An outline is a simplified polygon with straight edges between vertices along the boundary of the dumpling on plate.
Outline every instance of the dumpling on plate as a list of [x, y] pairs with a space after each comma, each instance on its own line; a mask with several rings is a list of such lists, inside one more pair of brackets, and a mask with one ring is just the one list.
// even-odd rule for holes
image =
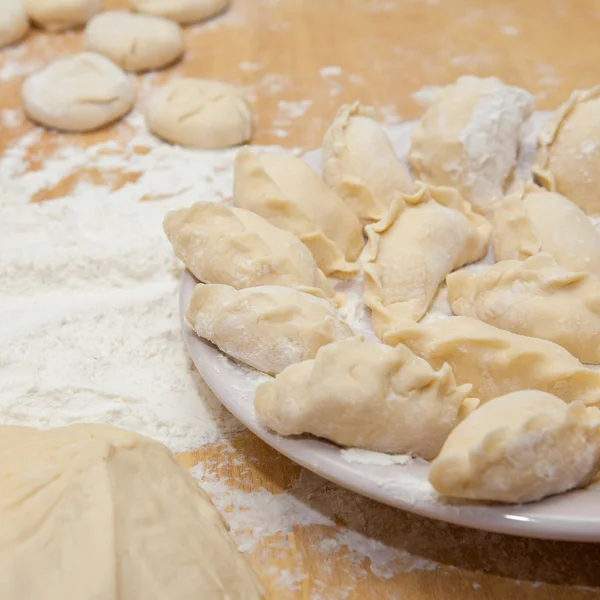
[[522, 261], [502, 261], [485, 270], [474, 273], [463, 270], [450, 274], [446, 280], [450, 305], [454, 314], [478, 319], [496, 327], [519, 334], [548, 340], [560, 345], [584, 363], [600, 364], [600, 279], [587, 273], [570, 271], [560, 266], [550, 255], [541, 253]]
[[317, 264], [326, 275], [343, 279], [351, 278], [359, 272], [358, 258], [364, 245], [361, 223], [348, 205], [330, 189], [304, 161], [288, 153], [278, 152], [256, 154], [247, 148], [239, 151], [236, 157], [234, 176], [234, 203], [237, 207], [249, 210], [261, 216], [275, 226], [293, 233], [309, 248]]
[[492, 400], [466, 417], [450, 434], [439, 455], [430, 466], [429, 481], [440, 494], [456, 498], [517, 503], [537, 501], [544, 497], [587, 485], [598, 471], [600, 464], [600, 409], [587, 407], [579, 402], [568, 405], [553, 395], [539, 391], [526, 390], [512, 393]]
[[372, 223], [383, 218], [392, 202], [401, 194], [413, 194], [414, 184], [406, 166], [399, 160], [387, 135], [375, 119], [375, 110], [371, 107], [363, 107], [357, 102], [351, 105], [345, 105], [340, 108], [332, 124], [326, 133], [323, 142], [323, 179], [347, 204], [358, 216], [363, 223]]
[[336, 299], [335, 292], [326, 277], [317, 267], [309, 250], [291, 233], [277, 228], [261, 217], [247, 210], [227, 207], [221, 204], [210, 202], [199, 202], [188, 208], [169, 212], [164, 219], [164, 230], [174, 249], [176, 255], [194, 275], [201, 282], [229, 285], [237, 289], [266, 285], [280, 285], [299, 288], [330, 299]]
[[255, 407], [258, 418], [263, 425], [282, 435], [310, 434], [330, 440], [340, 445], [390, 453], [412, 454], [428, 459], [436, 456], [450, 431], [462, 417], [477, 406], [477, 400], [467, 398], [471, 385], [457, 386], [452, 371], [448, 365], [443, 365], [438, 372], [404, 346], [392, 347], [354, 339], [334, 343], [321, 348], [314, 359], [290, 366], [273, 380], [260, 385], [255, 396]]
[[290, 365], [313, 358], [320, 347], [336, 341], [354, 337], [352, 330], [329, 301], [288, 287], [276, 286], [263, 286], [237, 290], [231, 286], [211, 284], [200, 284], [195, 287], [185, 317], [199, 336], [210, 341], [231, 357], [264, 373], [277, 374]]
[[455, 187], [473, 207], [475, 211], [486, 216], [491, 216], [510, 183], [517, 159], [521, 127], [534, 110], [534, 99], [530, 93], [520, 88], [507, 85], [498, 78], [480, 78], [472, 76], [462, 76], [453, 84], [446, 86], [425, 113], [413, 131], [409, 161], [417, 178], [435, 185]]

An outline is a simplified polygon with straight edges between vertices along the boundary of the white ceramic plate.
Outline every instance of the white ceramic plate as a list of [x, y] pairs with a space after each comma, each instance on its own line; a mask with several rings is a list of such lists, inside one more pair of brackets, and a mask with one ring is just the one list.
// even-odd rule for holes
[[[184, 314], [196, 281], [187, 271], [182, 278], [180, 293], [180, 311], [183, 334], [192, 359], [209, 386], [231, 413], [268, 444], [295, 462], [331, 481], [356, 492], [387, 504], [421, 515], [465, 526], [514, 535], [561, 540], [596, 542], [600, 541], [600, 485], [550, 498], [534, 504], [512, 506], [449, 502], [438, 498], [427, 479], [427, 464], [419, 461], [383, 466], [350, 462], [339, 447], [325, 441], [308, 437], [284, 438], [267, 431], [257, 421], [253, 406], [253, 398], [256, 387], [265, 377], [227, 358], [213, 345], [199, 338], [185, 321]], [[530, 167], [535, 146], [535, 135], [547, 117], [546, 113], [536, 113], [524, 133], [523, 150], [519, 162], [519, 171], [526, 174]], [[411, 123], [389, 129], [389, 133], [399, 156], [405, 158], [409, 149]], [[316, 170], [320, 170], [320, 152], [309, 153], [305, 158]], [[360, 329], [369, 325], [363, 319]], [[361, 284], [350, 284], [350, 291], [355, 287]]]

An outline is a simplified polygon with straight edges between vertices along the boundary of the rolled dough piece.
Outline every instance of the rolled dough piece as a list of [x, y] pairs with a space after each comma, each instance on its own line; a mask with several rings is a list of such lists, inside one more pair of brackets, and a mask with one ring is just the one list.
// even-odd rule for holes
[[183, 24], [191, 23], [208, 19], [224, 11], [230, 5], [230, 0], [130, 0], [131, 7], [136, 11], [166, 18], [176, 21]]
[[101, 11], [103, 4], [103, 0], [23, 0], [23, 4], [32, 21], [41, 27], [50, 31], [57, 32], [85, 25], [94, 15]]
[[23, 4], [22, 0], [3, 0], [0, 12], [0, 48], [14, 43], [20, 40], [26, 35], [29, 30], [29, 20]]
[[242, 144], [250, 139], [252, 132], [252, 111], [240, 88], [217, 81], [191, 78], [180, 78], [172, 80], [153, 94], [148, 103], [146, 114], [148, 125], [151, 131], [167, 141], [184, 146], [208, 149], [224, 148]]
[[185, 42], [182, 29], [177, 23], [167, 19], [122, 11], [109, 11], [97, 15], [87, 24], [85, 32], [85, 46], [87, 50], [97, 52], [109, 58], [125, 70], [137, 72], [165, 67], [181, 57], [185, 50]]
[[156, 598], [179, 600], [202, 598], [209, 600], [258, 600], [264, 594], [259, 581], [227, 535], [227, 526], [197, 483], [165, 446], [147, 438], [119, 429], [100, 425], [76, 425], [44, 432], [24, 427], [0, 427], [0, 544], [0, 597], [4, 600], [61, 600], [106, 599], [133, 600]]
[[22, 96], [26, 114], [33, 120], [44, 126], [66, 131], [81, 132], [100, 128], [120, 118], [132, 108], [134, 101], [134, 92], [124, 72], [110, 60], [98, 54], [90, 52], [83, 52], [78, 54], [58, 59], [27, 78], [22, 86]]

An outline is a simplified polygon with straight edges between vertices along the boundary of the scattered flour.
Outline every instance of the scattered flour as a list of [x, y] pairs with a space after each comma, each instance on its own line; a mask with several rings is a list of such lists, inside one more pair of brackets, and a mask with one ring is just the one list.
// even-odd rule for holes
[[433, 103], [436, 99], [441, 89], [443, 89], [443, 86], [435, 85], [430, 85], [422, 88], [411, 94], [411, 98], [416, 102], [422, 106], [427, 107]]
[[321, 68], [319, 72], [320, 72], [321, 76], [325, 79], [342, 75], [343, 71], [342, 67], [338, 66], [326, 66]]
[[340, 451], [341, 455], [347, 462], [366, 465], [381, 466], [402, 465], [406, 465], [410, 463], [415, 459], [409, 455], [392, 455], [376, 452], [353, 448], [348, 449], [344, 449]]

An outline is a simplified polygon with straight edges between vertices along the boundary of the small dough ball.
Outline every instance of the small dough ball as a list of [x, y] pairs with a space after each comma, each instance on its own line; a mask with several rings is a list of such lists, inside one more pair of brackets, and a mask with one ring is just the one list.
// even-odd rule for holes
[[229, 5], [229, 0], [130, 0], [131, 7], [136, 11], [166, 18], [185, 24], [205, 20], [214, 16], [225, 10]]
[[25, 8], [28, 13], [31, 20], [41, 27], [50, 31], [57, 32], [85, 25], [90, 19], [102, 9], [103, 0], [23, 0]]
[[27, 33], [29, 29], [29, 19], [23, 5], [22, 0], [3, 0], [0, 12], [0, 48], [9, 45], [22, 39]]
[[22, 88], [22, 96], [26, 113], [33, 120], [44, 126], [66, 131], [79, 132], [88, 131], [100, 128], [120, 118], [132, 108], [134, 101], [134, 92], [124, 72], [110, 60], [98, 54], [90, 52], [84, 52], [56, 60], [26, 79]]
[[111, 11], [99, 14], [88, 23], [85, 33], [85, 46], [87, 50], [97, 52], [109, 58], [125, 70], [137, 72], [162, 68], [180, 58], [185, 50], [185, 42], [182, 29], [177, 23], [163, 18], [120, 11]]
[[217, 81], [192, 78], [181, 78], [170, 81], [150, 98], [146, 114], [148, 125], [151, 131], [167, 141], [184, 146], [207, 149], [225, 148], [241, 144], [249, 140], [252, 133], [252, 111], [240, 88]]

